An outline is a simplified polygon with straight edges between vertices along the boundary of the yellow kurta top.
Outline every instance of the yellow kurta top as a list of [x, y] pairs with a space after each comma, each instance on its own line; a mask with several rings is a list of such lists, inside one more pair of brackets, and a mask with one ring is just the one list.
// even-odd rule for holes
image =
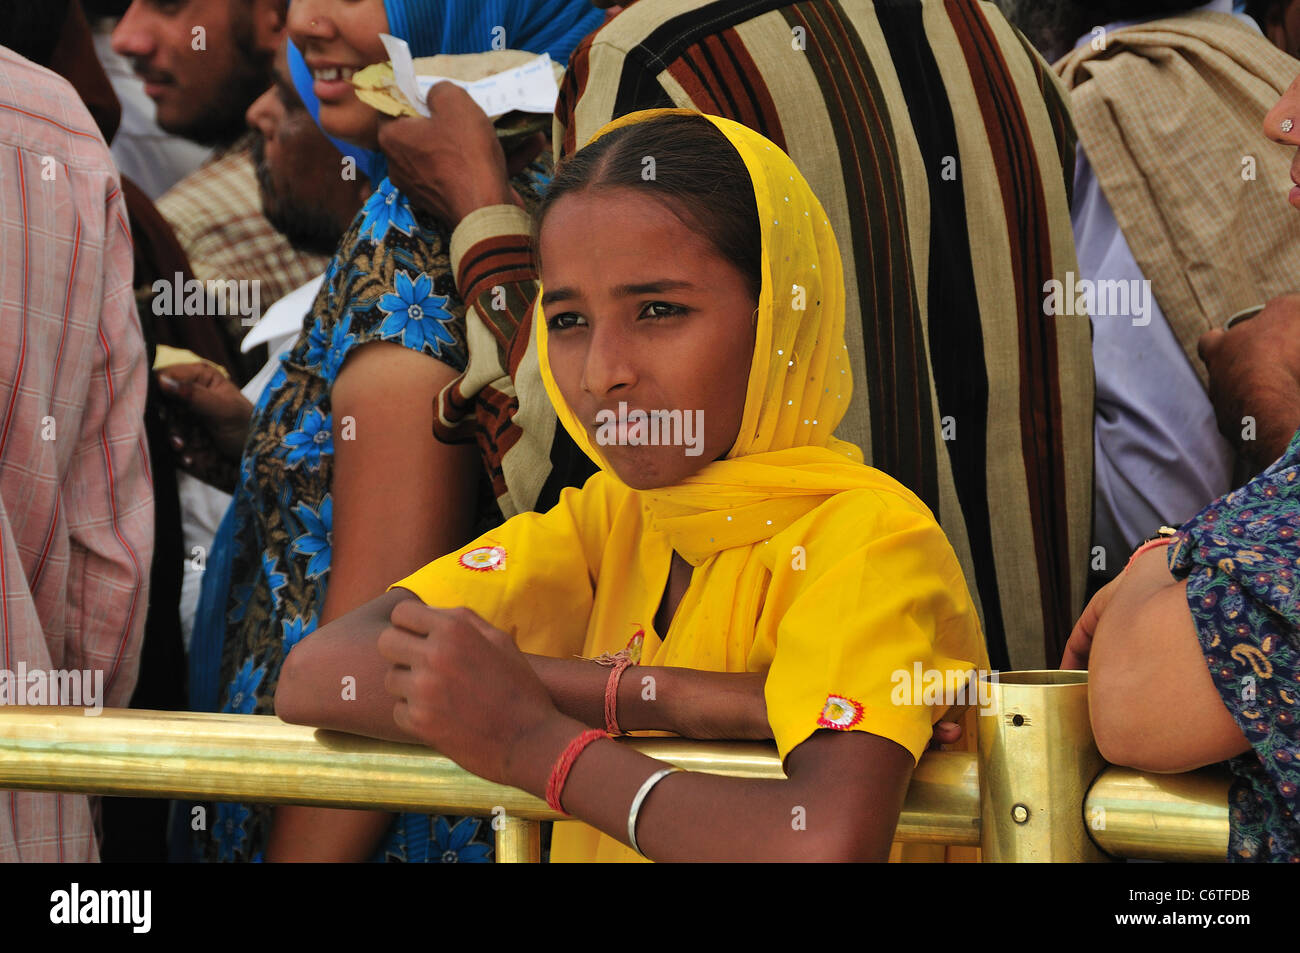
[[[547, 514], [525, 514], [397, 583], [434, 607], [466, 606], [516, 638], [523, 651], [558, 657], [591, 657], [627, 648], [638, 632], [644, 633], [639, 664], [725, 672], [768, 672], [765, 692], [769, 719], [782, 758], [821, 727], [866, 731], [897, 742], [919, 759], [942, 708], [894, 703], [899, 683], [895, 672], [914, 673], [914, 663], [942, 672], [987, 668], [982, 637], [957, 559], [931, 514], [911, 493], [885, 475], [867, 469], [879, 486], [840, 492], [768, 540], [746, 547], [755, 568], [733, 602], [713, 598], [729, 581], [714, 577], [715, 556], [697, 567], [666, 634], [655, 632], [654, 619], [667, 582], [672, 551], [666, 535], [651, 528], [636, 493], [600, 472], [580, 490], [568, 489]], [[553, 860], [635, 860], [639, 856], [618, 842], [579, 822], [557, 823], [551, 852]], [[625, 677], [638, 679], [635, 666]]]
[[[818, 729], [864, 731], [895, 741], [918, 759], [946, 706], [918, 704], [898, 681], [922, 672], [961, 673], [988, 668], [983, 636], [957, 558], [930, 511], [903, 485], [862, 463], [859, 448], [833, 437], [853, 389], [843, 334], [843, 282], [838, 248], [822, 207], [788, 157], [761, 135], [727, 119], [707, 117], [739, 151], [754, 185], [763, 243], [763, 284], [755, 320], [755, 344], [739, 434], [730, 452], [674, 486], [634, 491], [619, 479], [566, 404], [551, 374], [541, 296], [534, 321], [541, 374], [563, 426], [602, 469], [581, 488], [564, 490], [555, 509], [522, 515], [396, 584], [438, 607], [466, 606], [514, 637], [523, 651], [558, 657], [591, 657], [628, 648], [640, 632], [640, 664], [736, 673], [766, 671], [767, 714], [782, 759]], [[551, 853], [554, 860], [635, 860], [639, 856], [613, 839], [577, 821], [557, 823]], [[675, 550], [695, 568], [667, 634], [653, 629]], [[651, 110], [616, 120], [600, 134], [627, 125], [683, 110]]]

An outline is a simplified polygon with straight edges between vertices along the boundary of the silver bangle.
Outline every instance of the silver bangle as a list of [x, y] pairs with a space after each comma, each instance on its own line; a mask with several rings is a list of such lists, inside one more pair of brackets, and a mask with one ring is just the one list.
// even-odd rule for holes
[[654, 773], [644, 782], [633, 799], [629, 813], [628, 822], [628, 840], [632, 849], [643, 856], [636, 839], [636, 829], [640, 809], [650, 792], [659, 782], [670, 774], [680, 772], [680, 768], [669, 766]]

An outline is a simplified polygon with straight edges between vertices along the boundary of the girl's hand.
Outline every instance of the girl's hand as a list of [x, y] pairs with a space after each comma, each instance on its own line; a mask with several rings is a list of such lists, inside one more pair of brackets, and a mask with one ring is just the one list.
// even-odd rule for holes
[[388, 691], [398, 698], [393, 714], [396, 725], [476, 775], [494, 781], [524, 788], [522, 764], [529, 740], [564, 719], [553, 704], [548, 691], [508, 634], [495, 628], [469, 609], [434, 609], [414, 599], [400, 602], [391, 612], [391, 626], [381, 633], [376, 644], [381, 655], [394, 664], [384, 683]]
[[952, 721], [940, 721], [933, 726], [931, 741], [927, 750], [943, 750], [944, 745], [959, 743], [963, 735], [963, 728], [960, 723]]

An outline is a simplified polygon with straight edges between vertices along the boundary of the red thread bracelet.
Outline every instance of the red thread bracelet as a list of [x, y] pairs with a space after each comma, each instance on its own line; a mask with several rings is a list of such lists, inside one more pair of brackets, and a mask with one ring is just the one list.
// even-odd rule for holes
[[1154, 548], [1168, 546], [1174, 542], [1174, 537], [1161, 537], [1150, 541], [1142, 545], [1133, 553], [1125, 567], [1124, 572], [1127, 572], [1135, 560], [1141, 555], [1147, 551]]
[[561, 804], [561, 796], [571, 770], [579, 755], [594, 741], [610, 737], [607, 732], [597, 729], [591, 729], [581, 734], [568, 745], [554, 765], [549, 778], [546, 791], [546, 801], [553, 811], [567, 815]]
[[607, 683], [604, 702], [604, 711], [606, 731], [614, 738], [623, 734], [617, 723], [617, 694], [623, 673], [634, 664], [629, 657], [624, 656], [618, 659], [613, 666]]

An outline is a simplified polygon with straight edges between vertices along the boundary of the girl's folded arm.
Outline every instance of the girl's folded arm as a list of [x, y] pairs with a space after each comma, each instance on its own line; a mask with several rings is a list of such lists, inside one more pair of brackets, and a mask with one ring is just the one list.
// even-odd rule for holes
[[390, 625], [390, 615], [396, 604], [416, 597], [405, 589], [394, 589], [318, 629], [293, 647], [284, 662], [275, 697], [275, 713], [286, 722], [360, 734], [385, 740], [415, 743], [419, 740], [401, 730], [393, 721], [394, 698], [384, 689], [384, 680], [391, 666], [375, 649], [379, 634]]
[[[621, 731], [665, 731], [696, 739], [764, 740], [773, 738], [767, 719], [764, 692], [765, 673], [720, 673], [676, 667], [634, 665], [625, 670], [618, 684], [616, 720]], [[527, 657], [535, 672], [546, 686], [556, 707], [563, 713], [591, 727], [605, 728], [605, 697], [612, 669], [589, 660], [552, 658], [533, 655]]]
[[[865, 732], [820, 730], [793, 750], [786, 761], [787, 781], [730, 778], [699, 773], [672, 773], [655, 786], [640, 809], [636, 831], [639, 849], [652, 860], [665, 861], [886, 861], [915, 762], [911, 754], [899, 744]], [[596, 741], [579, 756], [563, 789], [562, 802], [567, 812], [627, 844], [629, 806], [644, 781], [666, 765], [612, 741]], [[510, 782], [541, 796], [545, 790], [552, 765], [582, 726], [559, 719], [546, 724], [524, 742], [509, 769]]]
[[[668, 776], [645, 801], [638, 820], [638, 841], [646, 855], [660, 860], [715, 859], [865, 860], [886, 858], [914, 763], [911, 754], [894, 742], [863, 732], [835, 732], [822, 730], [794, 749], [787, 759], [788, 781], [739, 779], [694, 773]], [[401, 742], [420, 742], [393, 721], [394, 698], [383, 685], [391, 666], [374, 646], [397, 604], [414, 597], [406, 590], [396, 589], [329, 624], [295, 646], [285, 663], [276, 697], [276, 713], [286, 720]], [[564, 790], [563, 803], [570, 812], [626, 843], [628, 811], [638, 788], [662, 763], [612, 742], [597, 742], [577, 760]], [[580, 720], [558, 703], [561, 714], [517, 747], [512, 783], [543, 796], [552, 765], [571, 739], [597, 719]], [[690, 699], [732, 679], [740, 681], [755, 677], [638, 666], [628, 670], [638, 677], [652, 673], [672, 698], [674, 678], [684, 676], [683, 702], [691, 718], [707, 722], [708, 707]], [[610, 670], [593, 662], [529, 659], [591, 674], [591, 689], [602, 688]], [[355, 693], [342, 691], [347, 676], [355, 678]]]
[[[379, 634], [388, 626], [393, 607], [415, 595], [399, 587], [323, 627], [296, 645], [286, 658], [275, 697], [276, 713], [285, 721], [402, 742], [418, 742], [392, 722], [394, 699], [384, 688], [384, 679], [390, 667], [374, 647]], [[700, 739], [768, 739], [772, 737], [766, 718], [762, 673], [727, 674], [666, 667], [634, 666], [626, 671], [619, 686], [617, 716], [622, 730], [660, 730]], [[592, 661], [526, 656], [560, 711], [590, 727], [604, 727], [604, 699], [611, 669]], [[647, 691], [645, 678], [652, 678], [653, 692]]]

